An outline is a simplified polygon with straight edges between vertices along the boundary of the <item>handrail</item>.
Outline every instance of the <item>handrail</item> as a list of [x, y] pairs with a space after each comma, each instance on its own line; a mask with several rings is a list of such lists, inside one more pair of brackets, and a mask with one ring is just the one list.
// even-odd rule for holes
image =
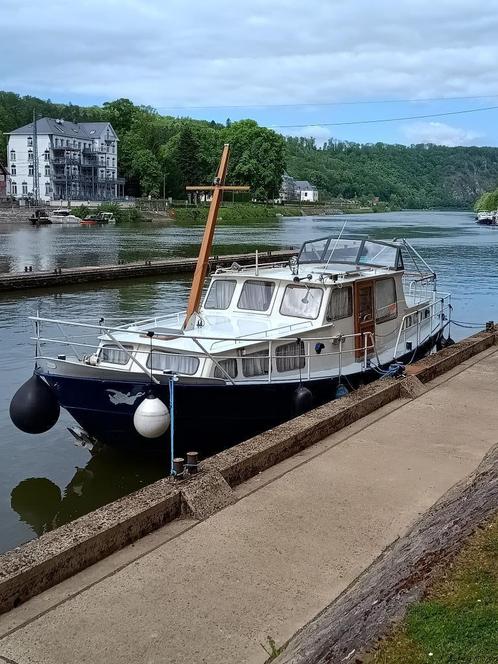
[[[345, 362], [349, 362], [348, 358], [352, 357], [354, 363], [361, 363], [363, 370], [369, 366], [369, 354], [378, 347], [381, 353], [382, 344], [375, 343], [378, 339], [397, 336], [391, 357], [396, 358], [404, 335], [405, 341], [408, 334], [418, 347], [420, 343], [422, 325], [424, 330], [430, 326], [430, 335], [443, 326], [446, 310], [450, 304], [451, 295], [441, 293], [430, 302], [426, 302], [404, 314], [395, 329], [387, 335], [369, 332], [346, 334], [336, 332], [333, 322], [319, 329], [320, 336], [282, 336], [276, 337], [247, 335], [243, 337], [219, 337], [191, 334], [179, 335], [180, 339], [190, 340], [200, 350], [163, 349], [166, 354], [192, 357], [209, 358], [222, 374], [222, 378], [232, 384], [236, 383], [222, 364], [223, 360], [238, 360], [242, 357], [240, 351], [240, 344], [249, 343], [251, 347], [257, 344], [264, 344], [269, 363], [268, 374], [260, 378], [269, 382], [288, 379], [290, 374], [280, 377], [273, 371], [273, 361], [278, 360], [275, 348], [275, 342], [288, 343], [304, 341], [305, 347], [298, 357], [304, 357], [308, 363], [305, 375], [307, 380], [328, 370], [333, 370], [335, 374], [342, 375]], [[160, 383], [153, 374], [162, 375], [160, 371], [155, 372], [153, 366], [149, 371], [137, 357], [137, 349], [128, 350], [125, 346], [128, 334], [136, 338], [142, 331], [120, 327], [116, 328], [99, 325], [33, 316], [29, 318], [35, 322], [35, 335], [32, 339], [38, 344], [37, 357], [42, 357], [41, 343], [56, 344], [72, 348], [78, 361], [81, 361], [76, 348], [86, 348], [95, 353], [102, 342], [109, 341], [117, 346], [139, 369], [145, 376], [156, 383]], [[311, 359], [317, 356], [313, 350], [314, 342], [327, 342], [331, 344], [330, 351], [324, 348], [320, 354], [322, 358], [332, 358], [323, 363], [323, 368], [318, 367], [311, 368]], [[95, 343], [83, 343], [74, 339], [86, 340], [90, 335], [74, 335], [71, 339], [62, 328], [66, 326], [78, 329], [84, 328], [95, 331]], [[62, 338], [43, 337], [40, 329], [43, 322], [56, 326]], [[216, 354], [205, 346], [206, 341], [229, 344], [233, 342], [233, 347]], [[303, 325], [305, 321], [283, 326], [290, 331], [294, 327]], [[139, 352], [148, 352], [146, 341], [140, 340], [142, 347]], [[426, 318], [422, 318], [419, 313], [429, 308], [431, 313]], [[406, 321], [411, 316], [415, 322], [409, 328], [405, 328]], [[123, 332], [127, 335], [119, 340], [114, 334]], [[251, 382], [260, 382], [259, 376], [251, 376]], [[355, 342], [359, 337], [365, 340], [358, 346]], [[359, 350], [362, 355], [361, 361], [357, 359]], [[434, 320], [440, 321], [438, 326], [434, 327]], [[334, 358], [338, 358], [338, 366], [335, 367]], [[298, 354], [285, 356], [297, 358]], [[290, 372], [298, 372], [295, 367]], [[236, 382], [245, 382], [242, 378]], [[150, 319], [156, 322], [161, 319]], [[282, 327], [271, 331], [282, 330]]]
[[[439, 294], [443, 296], [437, 299], [405, 314], [401, 320], [394, 350], [393, 356], [397, 358], [398, 348], [402, 333], [406, 333], [405, 322], [409, 317], [416, 316], [417, 322], [417, 347], [419, 342], [419, 329], [421, 321], [418, 313], [428, 308], [435, 311], [425, 320], [432, 320], [435, 318], [441, 319], [442, 323], [442, 317], [444, 314], [445, 301], [448, 308], [451, 303], [451, 294]], [[440, 311], [436, 314], [435, 310], [437, 304], [440, 304]]]

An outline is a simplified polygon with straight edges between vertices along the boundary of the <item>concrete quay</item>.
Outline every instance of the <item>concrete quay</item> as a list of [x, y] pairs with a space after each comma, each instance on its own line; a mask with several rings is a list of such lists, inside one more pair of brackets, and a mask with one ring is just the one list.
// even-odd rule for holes
[[[184, 518], [175, 520], [42, 593], [0, 617], [0, 660], [16, 664], [60, 664], [77, 659], [81, 663], [133, 661], [160, 664], [245, 662], [262, 664], [268, 658], [262, 646], [270, 635], [278, 645], [286, 643], [299, 630], [342, 596], [349, 587], [413, 529], [420, 519], [449, 495], [455, 505], [454, 485], [472, 486], [466, 479], [490, 456], [498, 441], [498, 411], [495, 406], [498, 384], [498, 350], [494, 333], [477, 335], [420, 362], [417, 375], [401, 381], [380, 381], [347, 398], [321, 408], [219, 455], [205, 464], [205, 473], [216, 472], [218, 504], [204, 512], [196, 510], [196, 493], [191, 491]], [[493, 491], [482, 501], [488, 515], [498, 508], [498, 464], [487, 466], [483, 476]], [[284, 654], [274, 661], [355, 661], [350, 659], [302, 659]], [[439, 527], [439, 540], [458, 520], [458, 509], [448, 527]], [[282, 436], [293, 438], [294, 454], [285, 448]], [[315, 438], [309, 447], [300, 436], [300, 429]], [[18, 550], [19, 558], [28, 557], [28, 545]], [[248, 464], [247, 448], [252, 449], [252, 465]]]
[[[95, 266], [89, 266], [77, 268], [61, 268], [60, 270], [12, 273], [0, 273], [0, 292], [19, 291], [81, 283], [110, 281], [121, 279], [141, 278], [160, 275], [187, 273], [193, 273], [197, 262], [197, 258], [179, 258], [175, 259], [153, 260], [115, 265]], [[213, 271], [217, 267], [228, 267], [234, 262], [242, 265], [255, 264], [255, 253], [247, 253], [218, 256], [214, 256], [209, 259], [209, 269]], [[287, 261], [298, 252], [295, 249], [258, 252], [258, 263], [267, 265]]]

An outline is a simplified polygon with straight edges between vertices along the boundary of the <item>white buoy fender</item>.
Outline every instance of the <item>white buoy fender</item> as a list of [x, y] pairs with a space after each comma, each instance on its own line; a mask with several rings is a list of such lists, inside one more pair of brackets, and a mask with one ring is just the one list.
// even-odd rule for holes
[[170, 416], [168, 408], [159, 398], [149, 395], [140, 403], [135, 412], [133, 420], [136, 431], [145, 438], [157, 438], [166, 432], [170, 424]]

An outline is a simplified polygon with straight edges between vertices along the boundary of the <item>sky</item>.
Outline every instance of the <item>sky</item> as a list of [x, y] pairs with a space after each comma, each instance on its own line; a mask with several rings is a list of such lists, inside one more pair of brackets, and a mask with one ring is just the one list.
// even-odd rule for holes
[[[250, 117], [285, 134], [314, 137], [319, 144], [331, 138], [363, 142], [415, 143], [430, 142], [448, 145], [498, 145], [498, 109], [465, 114], [459, 111], [498, 106], [498, 2], [459, 0], [283, 0], [137, 0], [0, 0], [0, 29], [4, 57], [0, 59], [0, 89], [78, 104], [96, 104], [122, 97], [157, 108], [160, 113], [221, 121]], [[392, 122], [364, 123], [373, 120], [413, 117]]]

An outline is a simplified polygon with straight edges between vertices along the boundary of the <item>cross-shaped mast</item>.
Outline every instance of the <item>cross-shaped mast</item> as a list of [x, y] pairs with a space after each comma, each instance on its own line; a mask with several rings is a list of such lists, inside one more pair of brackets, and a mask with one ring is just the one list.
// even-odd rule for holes
[[186, 315], [183, 327], [187, 328], [192, 317], [198, 310], [201, 298], [202, 290], [208, 267], [216, 223], [219, 209], [223, 196], [223, 191], [249, 191], [250, 187], [246, 186], [224, 186], [228, 165], [230, 150], [229, 144], [225, 144], [223, 150], [218, 170], [217, 175], [212, 186], [196, 185], [187, 186], [186, 191], [212, 191], [213, 193], [207, 220], [194, 275], [188, 302]]

